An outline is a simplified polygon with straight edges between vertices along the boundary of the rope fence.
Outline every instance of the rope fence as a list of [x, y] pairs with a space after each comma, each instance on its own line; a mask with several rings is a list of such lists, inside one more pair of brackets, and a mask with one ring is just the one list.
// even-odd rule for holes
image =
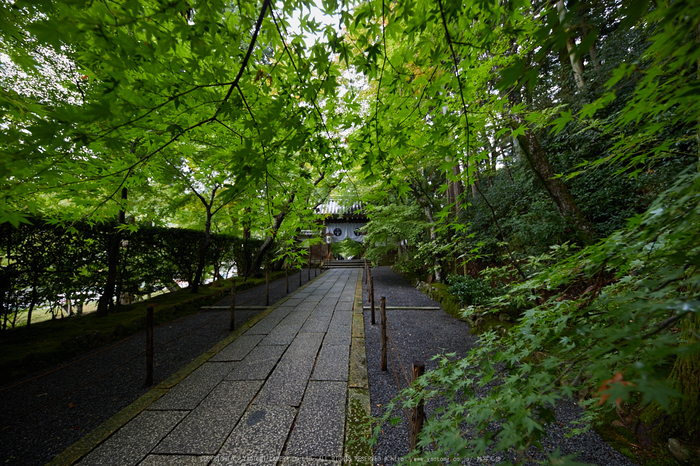
[[[136, 354], [105, 372], [55, 397], [48, 401], [4, 422], [4, 424], [10, 424], [40, 409], [48, 406], [110, 374], [122, 367], [147, 354], [149, 349], [145, 349]], [[89, 359], [148, 332], [144, 330], [121, 340], [83, 357], [46, 372], [0, 389], [0, 393], [37, 380]], [[233, 319], [231, 311], [222, 310], [200, 325], [189, 330], [171, 339], [153, 346], [153, 350], [169, 345], [211, 324], [222, 317], [229, 315], [232, 323]], [[246, 297], [245, 301], [237, 304], [242, 306], [259, 298], [271, 289], [275, 290], [286, 285], [281, 284], [271, 287], [267, 283], [266, 286], [261, 285], [248, 291], [262, 288], [256, 293]], [[211, 305], [195, 314], [182, 317], [178, 319], [155, 326], [155, 328], [180, 322], [193, 317], [204, 312], [210, 312]], [[146, 386], [152, 385], [152, 374], [147, 374]], [[277, 279], [274, 283], [281, 281]]]
[[[405, 383], [405, 388], [407, 388], [425, 372], [425, 364], [416, 360], [413, 364], [410, 378], [401, 357], [398, 348], [392, 334], [390, 325], [386, 316], [386, 298], [382, 296], [380, 299], [380, 352], [380, 363], [382, 371], [387, 371], [387, 355], [390, 362], [397, 386], [397, 392], [403, 390], [401, 379], [397, 370], [397, 366], [399, 367]], [[423, 424], [425, 420], [425, 414], [424, 403], [421, 401], [416, 407], [412, 408], [410, 413], [408, 408], [404, 408], [405, 414], [409, 424], [410, 440], [409, 451], [413, 451], [416, 447], [418, 438]], [[368, 289], [371, 290], [370, 301], [374, 300], [372, 295], [374, 291], [371, 285], [372, 281], [371, 275], [369, 275], [369, 284]], [[402, 401], [405, 401], [403, 397], [400, 397]], [[371, 323], [374, 325], [374, 318]]]

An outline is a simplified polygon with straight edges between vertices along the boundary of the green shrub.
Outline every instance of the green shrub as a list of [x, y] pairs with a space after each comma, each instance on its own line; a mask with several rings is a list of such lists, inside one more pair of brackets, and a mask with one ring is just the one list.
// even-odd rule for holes
[[481, 277], [477, 278], [469, 276], [449, 275], [446, 280], [450, 286], [448, 289], [448, 293], [457, 298], [463, 305], [481, 305], [486, 304], [489, 299], [496, 295], [495, 292], [487, 281]]

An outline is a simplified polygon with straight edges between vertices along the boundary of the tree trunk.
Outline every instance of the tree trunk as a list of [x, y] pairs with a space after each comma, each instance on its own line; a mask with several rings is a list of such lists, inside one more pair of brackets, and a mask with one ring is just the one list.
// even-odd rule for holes
[[6, 293], [4, 285], [4, 277], [2, 277], [3, 283], [0, 284], [0, 310], [3, 320], [1, 329], [3, 330], [7, 329], [7, 323], [9, 315], [9, 310], [5, 303], [5, 299]]
[[453, 191], [453, 195], [455, 206], [455, 214], [456, 218], [459, 217], [461, 211], [462, 199], [464, 191], [464, 187], [461, 180], [461, 171], [460, 167], [459, 162], [456, 157], [452, 157], [452, 161], [454, 164], [452, 168], [452, 173], [455, 179], [451, 184]]
[[248, 207], [245, 209], [246, 213], [246, 220], [243, 227], [243, 236], [244, 240], [243, 249], [243, 263], [240, 268], [237, 266], [237, 273], [239, 276], [242, 268], [244, 277], [244, 282], [248, 279], [248, 271], [249, 267], [248, 260], [249, 240], [251, 236], [251, 221], [249, 217], [251, 213], [251, 209], [252, 208]]
[[531, 130], [527, 129], [523, 134], [517, 136], [517, 141], [523, 154], [550, 197], [554, 202], [560, 215], [573, 230], [579, 239], [586, 245], [592, 245], [595, 241], [595, 232], [593, 227], [584, 216], [578, 207], [568, 188], [560, 178], [555, 178], [555, 172], [536, 136]]
[[112, 234], [109, 240], [108, 251], [108, 266], [107, 279], [103, 293], [98, 301], [98, 304], [96, 314], [99, 317], [107, 316], [110, 310], [113, 305], [112, 301], [115, 293], [118, 263], [120, 236], [119, 231], [112, 233]]
[[[696, 141], [697, 145], [698, 157], [700, 160], [700, 114], [698, 114], [697, 118]], [[697, 67], [696, 76], [699, 81], [700, 79], [700, 55], [696, 61], [696, 69]], [[700, 24], [698, 24], [696, 31], [696, 44], [700, 45]], [[698, 169], [700, 172], [700, 161], [698, 164]]]
[[[263, 243], [259, 248], [251, 264], [247, 269], [246, 275], [257, 272], [260, 268], [265, 254], [270, 248], [274, 242], [274, 238], [282, 224], [296, 196], [296, 192], [292, 194], [283, 207], [278, 215], [274, 216], [271, 235], [267, 236]], [[316, 187], [325, 177], [325, 172], [322, 172], [319, 177], [314, 181], [313, 186]], [[339, 182], [331, 186], [326, 195], [326, 197], [330, 194], [330, 190], [336, 186]], [[309, 202], [309, 196], [306, 199], [307, 205]], [[319, 203], [313, 207], [318, 207]]]
[[[504, 167], [508, 176], [510, 180], [513, 185], [515, 184], [514, 181], [513, 177], [511, 173], [507, 159], [508, 157], [504, 150], [503, 161]], [[511, 155], [512, 155], [514, 151], [513, 139], [511, 137], [510, 142], [510, 143]]]
[[211, 205], [206, 205], [206, 211], [207, 217], [205, 225], [204, 240], [201, 247], [200, 246], [197, 268], [192, 282], [190, 283], [191, 287], [191, 293], [194, 294], [198, 293], [198, 289], [203, 277], [204, 271], [206, 264], [206, 254], [211, 242], [211, 220], [212, 218]]
[[[437, 242], [437, 234], [434, 221], [432, 214], [432, 208], [427, 204], [424, 208], [426, 218], [430, 225], [430, 238], [431, 242]], [[434, 260], [433, 262], [435, 281], [442, 282], [442, 274], [441, 265], [438, 257], [434, 255]]]
[[[698, 421], [700, 417], [700, 353], [692, 353], [680, 356], [675, 361], [669, 377], [671, 387], [681, 393], [682, 397], [672, 399], [668, 411], [664, 410], [658, 403], [654, 402], [645, 408], [640, 415], [640, 420], [635, 432], [640, 443], [647, 448], [657, 444], [666, 444], [669, 438], [682, 438], [692, 443], [700, 443], [700, 425]], [[700, 317], [695, 313], [688, 316], [680, 325], [683, 335], [682, 339], [689, 345], [697, 344], [700, 327]]]
[[[115, 293], [119, 259], [119, 251], [121, 240], [121, 232], [118, 230], [111, 235], [108, 248], [108, 272], [107, 281], [105, 285], [104, 291], [98, 302], [96, 313], [98, 317], [107, 316], [113, 304], [112, 301]], [[125, 208], [123, 201], [119, 214], [118, 225], [125, 224]], [[122, 188], [121, 197], [122, 201], [127, 200], [127, 187]]]
[[[453, 184], [450, 178], [450, 169], [445, 172], [446, 181], [447, 185], [446, 196], [447, 206], [451, 206], [450, 209], [454, 214], [454, 206], [455, 200], [454, 202]], [[445, 158], [447, 161], [451, 161], [449, 156]]]
[[[566, 45], [570, 63], [572, 68], [576, 84], [579, 91], [585, 91], [585, 81], [583, 77], [584, 68], [583, 65], [583, 61], [581, 57], [576, 58], [574, 49], [575, 45], [575, 40], [573, 36], [569, 35], [567, 38], [567, 43]], [[564, 23], [566, 12], [566, 8], [563, 0], [558, 0], [556, 5], [559, 15], [560, 22], [563, 24], [564, 28], [568, 28], [570, 26]]]
[[248, 269], [246, 275], [251, 275], [260, 269], [264, 256], [273, 244], [277, 232], [281, 226], [287, 213], [289, 207], [292, 203], [296, 195], [293, 193], [282, 211], [274, 217], [272, 228], [272, 234], [267, 236], [263, 243], [259, 248]]
[[[700, 405], [700, 354], [696, 352], [688, 355], [679, 357], [675, 362], [670, 377], [673, 387], [684, 396], [672, 405], [672, 415], [676, 415], [676, 423], [687, 437], [700, 442]], [[699, 340], [698, 336], [700, 329], [700, 317], [695, 313], [688, 316], [682, 326], [685, 340], [690, 344], [696, 344]]]
[[596, 72], [600, 74], [602, 67], [595, 44], [592, 44], [589, 50], [589, 54], [593, 65]]
[[[118, 276], [118, 281], [116, 287], [116, 301], [118, 307], [122, 304], [122, 298], [124, 283], [124, 277], [126, 276], [127, 268], [127, 260], [125, 260], [129, 257], [128, 250], [128, 241], [127, 245], [122, 254], [121, 249], [121, 243], [120, 246], [120, 254], [122, 255], [121, 266]], [[128, 303], [131, 304], [131, 302]]]
[[37, 295], [38, 277], [39, 273], [36, 269], [36, 263], [34, 268], [35, 268], [33, 275], [32, 288], [32, 295], [29, 309], [28, 310], [27, 320], [26, 327], [28, 329], [30, 328], [31, 324], [32, 313], [37, 301]]

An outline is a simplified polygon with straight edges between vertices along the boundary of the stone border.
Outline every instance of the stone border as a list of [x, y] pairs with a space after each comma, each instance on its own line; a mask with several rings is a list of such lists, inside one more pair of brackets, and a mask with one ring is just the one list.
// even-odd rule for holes
[[357, 279], [353, 311], [352, 338], [351, 342], [349, 367], [347, 404], [345, 432], [344, 459], [344, 464], [363, 465], [373, 465], [373, 451], [368, 442], [372, 435], [371, 426], [371, 412], [365, 344], [364, 323], [362, 300], [362, 272]]
[[[321, 274], [305, 284], [248, 321], [235, 331], [171, 376], [139, 398], [132, 404], [124, 408], [109, 419], [77, 441], [50, 461], [46, 466], [69, 466], [76, 463], [107, 439], [118, 430], [168, 392], [172, 388], [184, 379], [216, 354], [297, 293], [323, 275]], [[364, 353], [364, 339], [363, 341], [363, 355]], [[369, 407], [369, 398], [367, 406]]]

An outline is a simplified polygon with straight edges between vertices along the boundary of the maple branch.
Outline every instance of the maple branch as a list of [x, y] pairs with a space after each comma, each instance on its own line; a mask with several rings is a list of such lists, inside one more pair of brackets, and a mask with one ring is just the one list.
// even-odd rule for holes
[[[252, 54], [263, 19], [265, 15], [266, 11], [270, 4], [270, 0], [264, 0], [260, 13], [258, 17], [252, 38], [238, 73], [222, 102], [222, 104], [227, 102], [236, 87], [238, 87], [238, 84], [247, 66], [247, 64]], [[214, 119], [219, 114], [222, 109], [223, 105], [220, 105], [214, 115]]]

